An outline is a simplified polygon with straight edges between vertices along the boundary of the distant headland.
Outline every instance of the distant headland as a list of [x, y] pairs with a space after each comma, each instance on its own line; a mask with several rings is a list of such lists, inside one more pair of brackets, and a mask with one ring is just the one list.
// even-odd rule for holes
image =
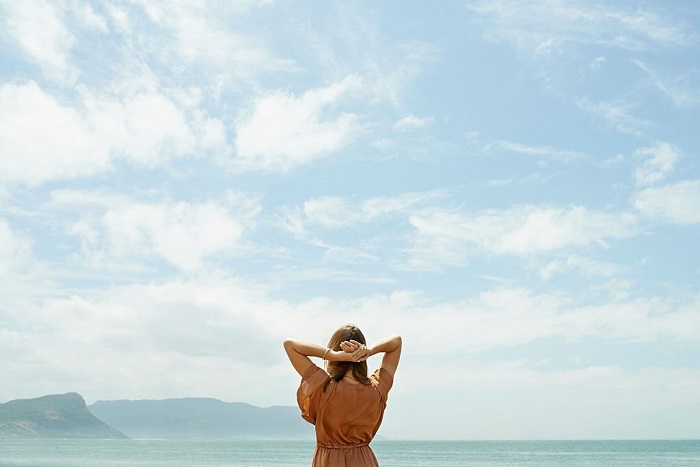
[[132, 400], [98, 401], [88, 407], [82, 396], [76, 393], [49, 395], [33, 399], [14, 400], [0, 405], [0, 438], [51, 438], [106, 439], [140, 438], [163, 439], [313, 439], [313, 427], [301, 419], [298, 408], [287, 406], [262, 408], [239, 402], [230, 403], [208, 398], [189, 398], [158, 400]]
[[0, 438], [73, 438], [114, 439], [127, 438], [127, 436], [94, 416], [87, 407], [84, 398], [75, 392], [59, 395], [49, 395], [37, 398], [14, 400], [0, 405]]

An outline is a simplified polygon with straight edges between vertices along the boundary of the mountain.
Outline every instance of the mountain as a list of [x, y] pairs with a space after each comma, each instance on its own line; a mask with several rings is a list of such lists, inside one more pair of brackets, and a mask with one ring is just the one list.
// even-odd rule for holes
[[87, 408], [84, 399], [78, 393], [68, 393], [61, 395], [50, 395], [33, 399], [15, 400], [0, 405], [0, 438], [83, 438], [106, 439], [127, 438], [124, 434], [116, 430], [94, 416]]
[[298, 408], [281, 406], [262, 408], [243, 403], [230, 403], [208, 398], [180, 398], [182, 399], [98, 401], [89, 406], [90, 411], [102, 420], [133, 438], [208, 438], [225, 439], [235, 438], [314, 439], [313, 427], [302, 419]]

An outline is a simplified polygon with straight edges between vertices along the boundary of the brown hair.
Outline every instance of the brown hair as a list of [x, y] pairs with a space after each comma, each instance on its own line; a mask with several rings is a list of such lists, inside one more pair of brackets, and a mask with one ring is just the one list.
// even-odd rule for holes
[[[341, 381], [348, 371], [352, 371], [354, 379], [363, 384], [372, 384], [367, 376], [368, 368], [366, 361], [357, 362], [342, 361], [329, 363], [328, 368], [330, 376], [324, 384], [323, 389], [324, 393], [331, 381]], [[331, 337], [329, 341], [328, 346], [331, 350], [338, 351], [342, 350], [340, 344], [345, 341], [354, 340], [362, 344], [366, 344], [366, 340], [363, 334], [359, 328], [353, 325], [346, 325], [337, 329]]]

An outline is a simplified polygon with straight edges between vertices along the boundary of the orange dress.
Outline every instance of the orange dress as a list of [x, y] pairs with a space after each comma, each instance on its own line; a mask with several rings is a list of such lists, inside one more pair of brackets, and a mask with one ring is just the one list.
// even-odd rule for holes
[[338, 382], [332, 381], [324, 392], [323, 385], [329, 376], [324, 370], [313, 364], [304, 372], [297, 394], [297, 401], [302, 413], [302, 418], [315, 425], [317, 444], [311, 467], [351, 467], [378, 466], [377, 460], [369, 445], [380, 426], [385, 408], [388, 394], [393, 382], [392, 377], [386, 370], [378, 369], [370, 378], [371, 384], [355, 384], [342, 380]]

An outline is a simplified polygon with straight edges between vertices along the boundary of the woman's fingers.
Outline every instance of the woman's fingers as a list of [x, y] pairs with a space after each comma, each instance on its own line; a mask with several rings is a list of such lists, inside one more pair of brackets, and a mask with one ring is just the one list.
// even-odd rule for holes
[[359, 347], [352, 353], [352, 356], [353, 360], [357, 362], [366, 360], [368, 356], [369, 351], [368, 353], [367, 347], [363, 345], [358, 343]]
[[343, 351], [351, 354], [349, 360], [357, 362], [365, 361], [369, 356], [369, 352], [367, 349], [366, 345], [354, 340], [340, 342], [340, 346]]
[[342, 341], [340, 345], [341, 349], [346, 352], [351, 353], [356, 351], [360, 346], [360, 344], [353, 341]]

